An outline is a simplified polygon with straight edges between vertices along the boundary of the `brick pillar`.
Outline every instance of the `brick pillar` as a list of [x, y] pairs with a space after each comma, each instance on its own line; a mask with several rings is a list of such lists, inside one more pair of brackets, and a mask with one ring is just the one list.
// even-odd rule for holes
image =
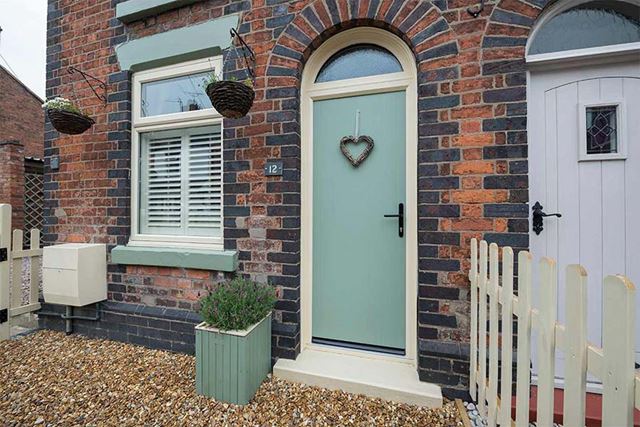
[[24, 229], [24, 187], [25, 183], [24, 170], [24, 147], [19, 141], [11, 141], [0, 141], [0, 203], [7, 203], [11, 205], [13, 210], [12, 219], [12, 229]]

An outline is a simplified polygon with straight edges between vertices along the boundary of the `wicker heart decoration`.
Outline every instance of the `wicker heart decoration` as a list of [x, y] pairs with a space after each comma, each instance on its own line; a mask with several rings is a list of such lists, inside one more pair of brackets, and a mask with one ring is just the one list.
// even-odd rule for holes
[[[357, 167], [367, 158], [374, 147], [374, 142], [372, 138], [366, 135], [362, 135], [356, 138], [352, 136], [347, 136], [343, 137], [340, 141], [340, 149], [342, 153], [349, 161], [354, 167]], [[362, 143], [366, 144], [365, 148], [360, 155], [356, 158], [353, 157], [346, 144], [358, 145]]]

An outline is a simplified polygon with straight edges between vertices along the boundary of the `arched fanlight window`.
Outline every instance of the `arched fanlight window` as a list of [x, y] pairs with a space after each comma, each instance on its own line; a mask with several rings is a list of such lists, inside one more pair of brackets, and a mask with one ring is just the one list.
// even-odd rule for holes
[[640, 42], [640, 6], [622, 1], [590, 1], [568, 9], [549, 19], [535, 34], [528, 51], [530, 55], [602, 46], [613, 45], [636, 42]]
[[384, 48], [370, 44], [356, 44], [341, 50], [332, 56], [322, 67], [316, 79], [316, 83], [385, 74], [403, 71], [401, 64], [393, 54]]

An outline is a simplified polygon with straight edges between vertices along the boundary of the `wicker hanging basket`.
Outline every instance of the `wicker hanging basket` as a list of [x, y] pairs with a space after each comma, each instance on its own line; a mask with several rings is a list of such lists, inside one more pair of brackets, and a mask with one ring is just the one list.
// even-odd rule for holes
[[84, 115], [68, 111], [56, 109], [47, 109], [47, 114], [52, 125], [58, 132], [71, 135], [75, 135], [83, 133], [91, 127], [96, 122], [91, 118]]
[[206, 87], [206, 92], [216, 110], [224, 117], [234, 119], [240, 118], [246, 115], [249, 111], [253, 103], [255, 97], [255, 93], [253, 89], [242, 82], [229, 80], [223, 80], [211, 83]]

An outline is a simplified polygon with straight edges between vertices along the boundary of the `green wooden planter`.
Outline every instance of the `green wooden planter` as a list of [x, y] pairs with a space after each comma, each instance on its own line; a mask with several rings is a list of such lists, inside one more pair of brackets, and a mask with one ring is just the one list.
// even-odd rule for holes
[[196, 389], [198, 394], [209, 396], [221, 401], [242, 405], [246, 404], [252, 399], [260, 385], [271, 370], [271, 313], [261, 321], [244, 331], [222, 331], [207, 326], [204, 322], [196, 326]]

